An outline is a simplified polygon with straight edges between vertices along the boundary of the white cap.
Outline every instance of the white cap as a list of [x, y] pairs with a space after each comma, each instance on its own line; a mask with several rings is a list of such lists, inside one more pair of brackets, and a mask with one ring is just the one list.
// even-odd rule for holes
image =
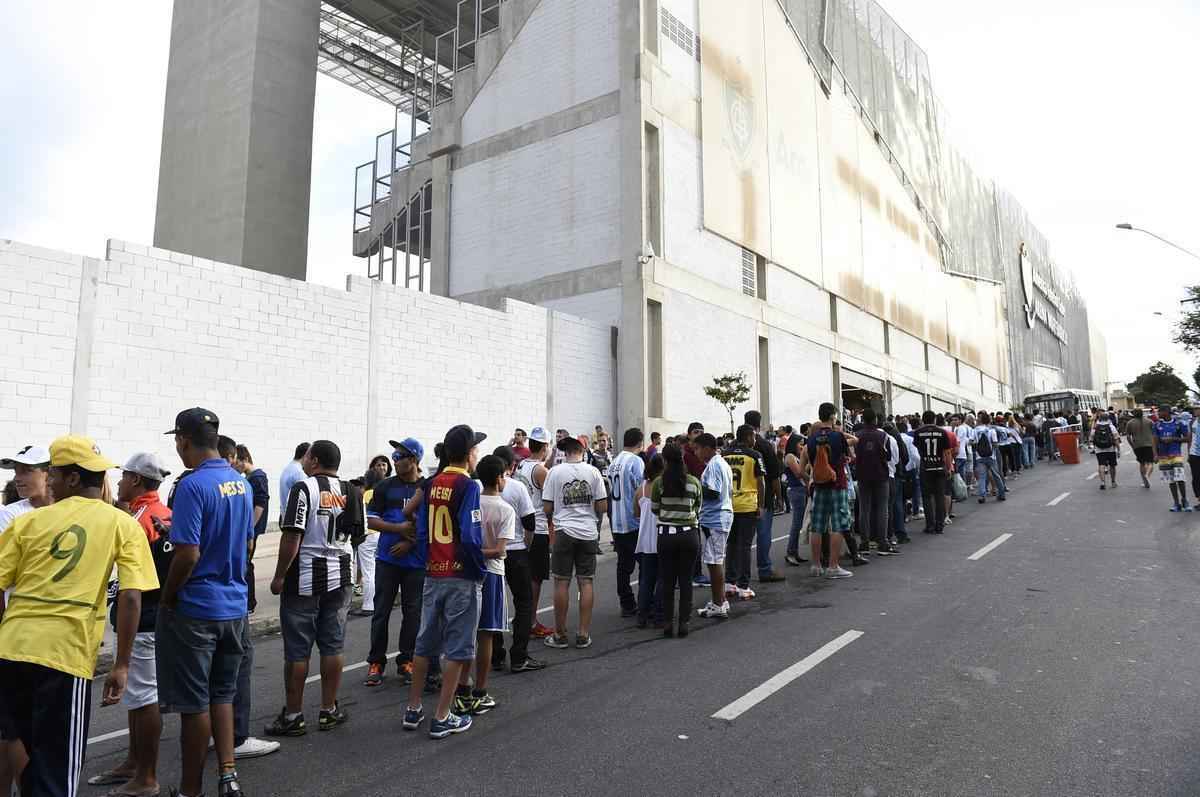
[[549, 434], [545, 428], [541, 426], [534, 426], [527, 437], [531, 440], [547, 444], [551, 442], [551, 439]]
[[170, 471], [164, 468], [156, 454], [147, 452], [140, 452], [132, 455], [124, 465], [121, 471], [134, 473], [156, 482], [160, 482], [170, 475]]
[[23, 447], [15, 456], [0, 459], [0, 468], [7, 469], [15, 469], [16, 465], [41, 466], [48, 466], [50, 462], [50, 453], [47, 448], [32, 445]]

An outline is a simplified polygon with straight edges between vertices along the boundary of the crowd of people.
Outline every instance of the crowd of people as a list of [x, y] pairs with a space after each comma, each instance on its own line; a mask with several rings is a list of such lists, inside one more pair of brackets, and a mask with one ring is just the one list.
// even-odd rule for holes
[[[547, 665], [529, 649], [535, 639], [551, 650], [591, 647], [597, 564], [605, 521], [611, 535], [620, 616], [671, 639], [687, 638], [693, 617], [721, 620], [757, 596], [753, 586], [785, 580], [770, 556], [774, 515], [792, 514], [784, 563], [822, 579], [845, 579], [874, 558], [901, 554], [912, 519], [937, 536], [955, 521], [955, 500], [1006, 501], [1009, 482], [1056, 455], [1055, 434], [1077, 433], [1096, 452], [1101, 489], [1113, 489], [1123, 438], [1139, 460], [1144, 486], [1155, 463], [1170, 486], [1175, 511], [1189, 511], [1182, 462], [1186, 445], [1199, 501], [1200, 423], [1161, 407], [1152, 418], [1095, 412], [1084, 423], [1001, 411], [883, 417], [872, 408], [844, 415], [825, 402], [812, 423], [768, 429], [754, 410], [734, 432], [716, 437], [697, 421], [674, 437], [630, 427], [619, 436], [620, 451], [599, 425], [588, 435], [517, 429], [507, 444], [484, 451], [485, 435], [458, 424], [434, 446], [428, 469], [425, 444], [412, 437], [390, 441], [391, 453], [372, 458], [363, 476], [343, 477], [340, 448], [329, 439], [302, 443], [279, 477], [281, 540], [269, 591], [278, 596], [284, 659], [283, 706], [263, 736], [292, 737], [308, 733], [303, 701], [313, 647], [319, 652], [321, 732], [337, 728], [350, 718], [339, 702], [348, 616], [371, 616], [366, 687], [379, 687], [387, 677], [389, 642], [398, 638], [393, 675], [409, 689], [401, 726], [439, 739], [471, 729], [474, 719], [499, 707], [488, 683], [492, 671], [535, 672]], [[119, 469], [89, 438], [67, 435], [44, 447], [29, 445], [0, 462], [14, 473], [0, 511], [0, 588], [7, 590], [0, 635], [0, 793], [16, 782], [27, 795], [75, 795], [83, 773], [93, 674], [106, 621], [115, 633], [114, 656], [100, 698], [128, 711], [130, 748], [124, 762], [87, 780], [119, 797], [159, 795], [157, 769], [163, 712], [181, 715], [181, 796], [201, 795], [206, 755], [215, 746], [219, 796], [241, 795], [236, 760], [273, 753], [280, 743], [252, 735], [249, 724], [253, 644], [247, 619], [257, 608], [253, 553], [268, 524], [269, 480], [246, 446], [221, 433], [216, 413], [194, 407], [179, 413], [170, 432], [183, 470], [164, 503], [158, 492], [171, 473], [154, 453], [134, 452]], [[552, 582], [553, 626], [536, 621], [542, 586]], [[572, 580], [578, 595], [573, 637], [569, 632]], [[401, 623], [394, 637], [390, 617], [398, 605]], [[114, 493], [106, 476], [121, 471]], [[697, 608], [693, 588], [708, 592]], [[425, 694], [436, 696], [426, 717]]]

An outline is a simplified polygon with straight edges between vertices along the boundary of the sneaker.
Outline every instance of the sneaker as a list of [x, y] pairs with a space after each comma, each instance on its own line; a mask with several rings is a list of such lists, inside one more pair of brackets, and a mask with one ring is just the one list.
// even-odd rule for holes
[[1102, 491], [1107, 489], [1106, 488], [1105, 484], [1101, 483], [1098, 488]]
[[541, 670], [546, 667], [546, 663], [532, 658], [527, 658], [522, 662], [511, 666], [510, 673], [517, 673]]
[[740, 597], [740, 592], [738, 588], [734, 584], [726, 583], [725, 588], [725, 597], [733, 597], [735, 598]]
[[1006, 496], [1004, 495], [999, 495], [997, 501], [1002, 502], [1006, 501]]
[[728, 601], [718, 605], [710, 600], [705, 606], [698, 610], [698, 615], [705, 618], [724, 619], [728, 617], [729, 607]]
[[384, 676], [384, 670], [382, 664], [371, 663], [368, 669], [368, 673], [364, 681], [364, 686], [373, 687], [381, 686]]
[[245, 793], [241, 789], [236, 773], [230, 773], [229, 775], [223, 776], [219, 779], [218, 790], [218, 797], [245, 797]]
[[785, 557], [785, 563], [790, 566], [800, 566], [807, 561], [797, 555], [787, 554]]
[[1188, 513], [1189, 513], [1193, 512], [1193, 508], [1190, 506], [1184, 506], [1183, 508], [1183, 512]]
[[410, 731], [417, 729], [425, 718], [423, 706], [415, 708], [405, 708], [402, 729]]
[[705, 575], [694, 576], [692, 583], [694, 587], [711, 587], [711, 581], [709, 577]]
[[854, 575], [852, 572], [841, 567], [837, 566], [828, 569], [825, 573], [825, 577], [829, 579], [836, 579], [849, 578]]
[[575, 647], [582, 649], [590, 647], [592, 644], [592, 639], [589, 635], [577, 634], [575, 640]]
[[469, 694], [456, 694], [454, 698], [452, 712], [461, 716], [467, 716], [477, 713], [479, 699]]
[[284, 707], [271, 725], [264, 728], [264, 733], [269, 736], [299, 737], [306, 734], [306, 725], [303, 713], [299, 714], [291, 720], [287, 720], [287, 711]]
[[911, 542], [911, 537], [905, 533], [906, 534], [898, 534], [896, 540], [897, 544], [907, 544]]
[[469, 730], [473, 722], [469, 715], [458, 715], [450, 712], [444, 720], [433, 719], [430, 724], [429, 737], [436, 739], [441, 739], [453, 734], [461, 733]]
[[544, 644], [548, 647], [558, 649], [564, 649], [569, 647], [568, 640], [566, 634], [560, 636], [556, 634], [552, 634], [544, 639]]
[[879, 548], [877, 552], [879, 556], [892, 556], [897, 554], [900, 552], [889, 544]]
[[333, 709], [320, 709], [318, 727], [319, 731], [327, 731], [347, 722], [349, 718], [348, 713], [341, 709], [339, 704], [336, 701]]
[[944, 525], [951, 525], [953, 524], [953, 520], [952, 516], [947, 516], [944, 521]]
[[531, 637], [542, 638], [550, 637], [554, 635], [554, 629], [546, 626], [539, 622], [536, 622], [531, 630]]
[[981, 497], [979, 498], [978, 499], [978, 503], [982, 505], [986, 503], [986, 499], [985, 497]]
[[506, 660], [504, 657], [492, 659], [492, 663], [491, 667], [493, 672], [502, 672], [505, 668]]
[[637, 615], [637, 611], [636, 607], [623, 607], [620, 612], [620, 617], [624, 619], [625, 618], [634, 617]]
[[360, 597], [363, 595], [363, 587], [361, 584], [357, 584], [354, 586], [353, 593], [354, 595]]
[[819, 565], [814, 564], [810, 566], [810, 575], [816, 577], [820, 577], [824, 575], [825, 569]]
[[740, 600], [751, 600], [756, 598], [756, 594], [751, 588], [738, 588], [738, 596]]
[[440, 676], [430, 676], [426, 678], [425, 686], [423, 690], [425, 694], [435, 695], [440, 693], [442, 682]]
[[255, 758], [265, 756], [275, 752], [280, 749], [280, 743], [275, 741], [262, 740], [255, 737], [247, 737], [242, 744], [235, 747], [233, 752], [235, 759], [242, 759]]
[[774, 583], [786, 581], [786, 577], [776, 571], [773, 570], [765, 574], [760, 574], [759, 579], [760, 583]]
[[397, 669], [397, 673], [400, 680], [403, 685], [411, 685], [413, 680], [413, 663], [410, 661], [406, 661], [398, 664]]
[[1172, 507], [1169, 511], [1173, 513], [1175, 513], [1182, 512], [1182, 508], [1180, 505], [1176, 504], [1176, 505]]
[[[853, 557], [852, 562], [853, 565], [858, 566], [866, 565], [870, 564], [870, 560], [860, 555]], [[830, 568], [833, 570], [841, 569], [840, 566], [837, 568]], [[828, 576], [828, 572], [825, 574]]]
[[475, 706], [471, 713], [474, 715], [480, 715], [485, 714], [489, 711], [497, 707], [497, 701], [489, 694], [486, 693], [482, 695], [472, 695], [475, 702]]

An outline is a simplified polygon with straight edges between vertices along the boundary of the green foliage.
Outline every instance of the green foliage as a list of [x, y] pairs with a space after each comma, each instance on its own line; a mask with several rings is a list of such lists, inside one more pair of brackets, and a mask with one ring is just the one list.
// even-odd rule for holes
[[1186, 383], [1175, 374], [1173, 367], [1160, 361], [1150, 367], [1148, 371], [1140, 375], [1126, 386], [1138, 404], [1162, 406], [1179, 406], [1187, 401], [1189, 392]]
[[722, 405], [729, 415], [731, 434], [734, 430], [734, 418], [733, 413], [735, 408], [749, 399], [751, 389], [744, 371], [715, 377], [712, 384], [704, 388], [705, 395], [715, 400]]
[[1185, 300], [1184, 306], [1190, 308], [1183, 312], [1180, 320], [1175, 329], [1174, 341], [1192, 353], [1200, 353], [1200, 285], [1187, 287], [1187, 292], [1189, 301]]

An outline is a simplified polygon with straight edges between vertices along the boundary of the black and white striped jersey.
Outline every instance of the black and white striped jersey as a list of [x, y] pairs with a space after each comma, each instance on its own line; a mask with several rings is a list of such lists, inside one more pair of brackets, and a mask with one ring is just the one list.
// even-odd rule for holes
[[317, 474], [295, 483], [288, 497], [280, 525], [284, 533], [298, 533], [302, 535], [300, 550], [285, 576], [284, 592], [308, 597], [334, 591], [353, 583], [352, 546], [349, 534], [339, 531], [338, 518], [346, 511], [363, 511], [361, 500], [352, 508], [347, 506], [345, 483], [338, 479]]

